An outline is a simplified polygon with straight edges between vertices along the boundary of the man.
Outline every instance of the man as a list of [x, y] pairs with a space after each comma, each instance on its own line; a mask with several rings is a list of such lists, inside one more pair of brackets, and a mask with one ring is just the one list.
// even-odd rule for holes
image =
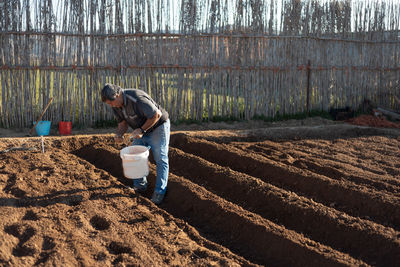
[[[169, 167], [168, 156], [168, 148], [170, 136], [170, 122], [168, 118], [168, 113], [155, 102], [148, 94], [141, 90], [135, 89], [123, 89], [116, 85], [106, 83], [101, 92], [102, 101], [111, 106], [118, 123], [118, 127], [115, 137], [115, 141], [119, 143], [123, 141], [123, 134], [127, 132], [129, 125], [133, 130], [130, 136], [134, 139], [132, 145], [143, 145], [149, 147], [152, 151], [154, 159], [156, 163], [157, 175], [155, 189], [151, 199], [153, 203], [158, 205], [162, 203], [166, 192], [167, 187]], [[146, 191], [147, 187], [147, 177], [137, 179], [133, 179], [133, 185], [135, 190], [142, 193]]]

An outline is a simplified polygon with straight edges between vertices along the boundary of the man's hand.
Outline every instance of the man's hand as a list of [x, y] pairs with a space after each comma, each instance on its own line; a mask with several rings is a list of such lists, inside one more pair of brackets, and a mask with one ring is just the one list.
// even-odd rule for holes
[[123, 137], [119, 135], [115, 135], [114, 137], [114, 141], [119, 144], [123, 143], [124, 142]]
[[131, 134], [131, 138], [135, 139], [139, 139], [142, 138], [143, 134], [141, 129], [139, 128], [135, 129]]

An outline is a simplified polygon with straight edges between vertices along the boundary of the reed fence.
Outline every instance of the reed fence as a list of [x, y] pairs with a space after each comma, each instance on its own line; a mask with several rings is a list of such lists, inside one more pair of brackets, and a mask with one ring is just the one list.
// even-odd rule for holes
[[256, 116], [271, 117], [294, 114], [315, 110], [326, 111], [331, 108], [351, 107], [355, 109], [366, 98], [382, 107], [400, 111], [400, 103], [396, 102], [400, 95], [399, 77], [400, 73], [400, 4], [395, 0], [340, 1], [292, 0], [272, 1], [234, 0], [163, 0], [70, 0], [66, 1], [11, 0], [0, 2], [0, 127], [30, 127], [52, 96], [54, 100], [43, 118], [54, 122], [71, 120], [75, 125], [92, 126], [97, 122], [111, 120], [113, 112], [101, 101], [99, 93], [104, 83], [111, 82], [126, 88], [138, 88], [147, 92], [169, 112], [172, 121], [185, 119], [207, 120], [219, 117], [250, 119]]

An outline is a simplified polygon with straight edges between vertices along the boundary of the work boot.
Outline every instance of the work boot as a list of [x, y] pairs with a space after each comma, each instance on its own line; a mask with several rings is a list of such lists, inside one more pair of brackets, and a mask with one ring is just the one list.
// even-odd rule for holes
[[137, 179], [133, 179], [133, 187], [136, 192], [143, 193], [147, 190], [147, 185], [148, 185], [146, 176], [142, 178]]
[[161, 204], [164, 198], [165, 194], [154, 192], [152, 196], [151, 201], [157, 205]]

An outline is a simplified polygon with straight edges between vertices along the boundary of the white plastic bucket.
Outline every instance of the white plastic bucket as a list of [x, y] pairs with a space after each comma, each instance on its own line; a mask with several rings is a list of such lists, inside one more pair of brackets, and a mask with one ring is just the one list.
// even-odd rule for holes
[[149, 174], [148, 159], [149, 153], [149, 149], [145, 146], [137, 145], [126, 147], [120, 151], [120, 156], [122, 160], [123, 169], [125, 177], [131, 179], [136, 179], [141, 178]]

